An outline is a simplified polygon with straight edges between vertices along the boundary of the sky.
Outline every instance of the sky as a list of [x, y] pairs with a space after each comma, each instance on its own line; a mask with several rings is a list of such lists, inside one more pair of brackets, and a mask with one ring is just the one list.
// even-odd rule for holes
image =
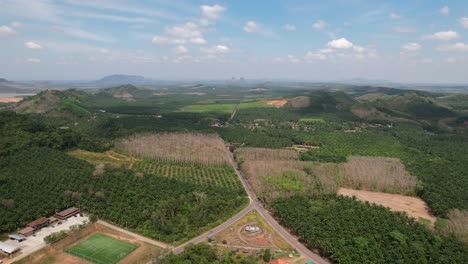
[[113, 74], [132, 74], [165, 80], [226, 79], [243, 77], [247, 79], [280, 79], [318, 81], [331, 81], [361, 78], [402, 82], [447, 83], [468, 83], [468, 1], [464, 0], [258, 0], [221, 0], [215, 1], [177, 0], [0, 0], [0, 77], [15, 80], [90, 80]]

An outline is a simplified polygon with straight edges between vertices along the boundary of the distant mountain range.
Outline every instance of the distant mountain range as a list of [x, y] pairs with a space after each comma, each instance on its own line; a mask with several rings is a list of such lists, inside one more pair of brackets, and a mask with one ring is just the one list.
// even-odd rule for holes
[[92, 83], [98, 85], [122, 85], [127, 84], [138, 85], [155, 83], [155, 81], [138, 75], [132, 75], [114, 74], [116, 75], [111, 75], [103, 77], [103, 78], [96, 81], [90, 83]]

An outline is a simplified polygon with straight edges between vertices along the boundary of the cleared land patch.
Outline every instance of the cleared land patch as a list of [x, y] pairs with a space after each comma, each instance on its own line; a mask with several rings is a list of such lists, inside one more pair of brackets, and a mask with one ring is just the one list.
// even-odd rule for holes
[[265, 102], [269, 105], [271, 105], [275, 107], [282, 107], [288, 103], [288, 101], [286, 100], [270, 100]]
[[400, 160], [395, 158], [373, 157], [366, 157], [352, 156], [347, 162], [338, 164], [334, 163], [325, 163], [319, 164], [313, 167], [314, 173], [320, 177], [328, 177], [336, 180], [340, 186], [356, 189], [361, 189], [365, 190], [399, 194], [414, 195], [417, 183], [417, 179], [408, 173], [405, 167]]
[[432, 225], [434, 224], [437, 219], [429, 213], [429, 209], [425, 202], [418, 198], [396, 194], [392, 194], [379, 192], [374, 192], [362, 190], [355, 190], [343, 188], [339, 188], [337, 194], [351, 197], [355, 196], [358, 200], [388, 207], [393, 211], [397, 211], [406, 212], [410, 216], [418, 220], [422, 218], [430, 221]]
[[229, 158], [224, 141], [218, 136], [214, 134], [173, 133], [149, 133], [145, 134], [137, 134], [121, 140], [115, 143], [117, 150], [132, 156], [150, 159], [168, 161], [187, 162], [196, 164], [215, 165], [224, 165], [229, 163]]
[[138, 248], [138, 246], [124, 241], [118, 240], [114, 238], [100, 234], [94, 234], [93, 236], [69, 249], [67, 253], [74, 255], [97, 264], [108, 264], [106, 263], [113, 264], [118, 262], [133, 251]]

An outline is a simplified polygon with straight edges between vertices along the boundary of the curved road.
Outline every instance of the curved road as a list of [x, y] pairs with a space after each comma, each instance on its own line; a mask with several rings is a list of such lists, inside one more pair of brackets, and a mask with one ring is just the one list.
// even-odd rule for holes
[[311, 251], [303, 245], [273, 218], [262, 205], [258, 200], [255, 194], [248, 183], [246, 179], [240, 170], [230, 151], [228, 150], [230, 157], [230, 162], [247, 193], [250, 200], [249, 206], [222, 224], [199, 236], [187, 242], [172, 249], [175, 254], [181, 253], [188, 244], [195, 244], [207, 241], [207, 238], [216, 234], [230, 226], [239, 220], [253, 209], [260, 213], [267, 223], [273, 227], [279, 235], [289, 243], [303, 257], [311, 261], [315, 264], [326, 264], [330, 263]]

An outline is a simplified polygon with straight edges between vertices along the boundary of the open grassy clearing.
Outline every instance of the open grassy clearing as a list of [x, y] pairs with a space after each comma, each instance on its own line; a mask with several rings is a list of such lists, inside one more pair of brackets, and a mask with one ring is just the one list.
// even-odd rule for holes
[[127, 242], [115, 239], [111, 237], [100, 234], [95, 234], [86, 240], [74, 246], [67, 251], [67, 253], [74, 255], [97, 264], [113, 264], [118, 262], [133, 251], [138, 248], [138, 246]]
[[[225, 113], [230, 113], [233, 111], [237, 104], [233, 103], [221, 103], [217, 104], [198, 104], [185, 106], [180, 109], [181, 112], [204, 113], [216, 112]], [[264, 101], [255, 101], [253, 102], [242, 102], [238, 105], [238, 109], [263, 108], [274, 107], [276, 106], [272, 104], [269, 104]]]
[[214, 134], [178, 133], [149, 133], [145, 134], [137, 134], [124, 139], [119, 140], [115, 145], [117, 150], [132, 156], [156, 160], [187, 162], [196, 164], [215, 165], [224, 165], [229, 163], [229, 158], [224, 141], [218, 136]]
[[185, 182], [198, 185], [222, 187], [232, 189], [242, 189], [241, 183], [232, 167], [228, 166], [197, 166], [185, 165], [173, 163], [148, 160], [135, 163], [134, 169], [143, 172], [145, 175], [150, 174], [172, 178]]
[[300, 117], [299, 122], [304, 123], [324, 123], [325, 121], [324, 119], [320, 118], [301, 118]]
[[67, 153], [71, 156], [88, 161], [90, 163], [95, 165], [99, 164], [103, 164], [111, 166], [118, 167], [124, 166], [124, 167], [128, 168], [135, 162], [139, 160], [139, 159], [121, 154], [114, 151], [107, 151], [103, 153], [97, 152], [93, 152], [82, 150], [74, 150]]
[[395, 211], [406, 212], [410, 216], [418, 220], [426, 220], [430, 221], [433, 226], [437, 219], [429, 213], [429, 209], [425, 202], [419, 198], [407, 196], [396, 194], [391, 194], [379, 192], [373, 192], [362, 190], [355, 190], [343, 188], [339, 188], [337, 194], [351, 197], [355, 196], [358, 200], [384, 206], [390, 208], [390, 210]]

